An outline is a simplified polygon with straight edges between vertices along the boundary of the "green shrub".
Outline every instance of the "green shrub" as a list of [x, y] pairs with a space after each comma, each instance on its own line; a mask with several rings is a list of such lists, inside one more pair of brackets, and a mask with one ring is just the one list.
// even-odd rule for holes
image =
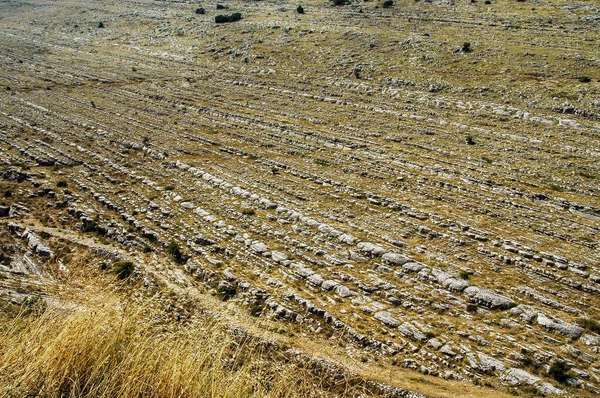
[[117, 262], [113, 265], [112, 272], [117, 275], [119, 279], [125, 279], [129, 277], [133, 272], [134, 268], [134, 264], [130, 261], [119, 261], [121, 262]]
[[64, 188], [68, 186], [68, 184], [66, 180], [59, 180], [58, 182], [57, 180], [56, 186], [60, 188]]
[[578, 78], [579, 82], [586, 83], [588, 83], [592, 81], [592, 79], [590, 77], [586, 76], [582, 76]]
[[98, 24], [98, 28], [105, 28], [105, 27], [102, 21], [101, 20]]
[[304, 14], [304, 10], [302, 6], [300, 5], [299, 5], [296, 10], [298, 14]]
[[582, 318], [577, 321], [577, 322], [580, 326], [585, 328], [591, 331], [596, 333], [600, 333], [600, 324], [596, 321], [592, 319], [586, 318]]
[[385, 0], [382, 5], [383, 8], [391, 8], [394, 4], [393, 0]]
[[223, 10], [228, 8], [227, 6], [219, 4], [217, 4], [216, 7], [217, 10]]
[[176, 241], [173, 240], [172, 239], [166, 249], [167, 253], [171, 255], [175, 260], [178, 263], [185, 263], [186, 259], [179, 245]]
[[347, 0], [331, 0], [334, 6], [342, 6], [350, 3], [349, 2], [348, 0]]
[[571, 368], [566, 361], [560, 360], [555, 360], [550, 367], [549, 371], [549, 375], [559, 382], [564, 383], [569, 377], [568, 373]]
[[254, 210], [250, 208], [245, 208], [241, 211], [243, 215], [247, 215], [250, 216], [255, 215], [255, 210]]
[[195, 11], [196, 14], [201, 15], [205, 14], [205, 9], [201, 7], [199, 9], [198, 7]]
[[217, 288], [217, 292], [220, 298], [224, 301], [226, 301], [230, 299], [236, 295], [237, 291], [236, 287], [233, 285], [229, 283], [225, 282], [220, 282]]
[[241, 14], [242, 13], [233, 13], [229, 15], [219, 15], [215, 16], [215, 22], [218, 23], [227, 23], [234, 22], [238, 21], [242, 19]]

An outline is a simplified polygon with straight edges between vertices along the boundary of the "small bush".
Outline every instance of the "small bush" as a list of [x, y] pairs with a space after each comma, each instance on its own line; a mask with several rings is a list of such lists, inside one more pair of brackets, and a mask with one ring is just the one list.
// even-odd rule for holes
[[577, 322], [580, 326], [585, 328], [591, 331], [596, 333], [600, 333], [600, 324], [596, 321], [592, 319], [586, 318], [582, 318], [577, 321]]
[[569, 377], [568, 373], [571, 368], [566, 361], [560, 360], [555, 360], [550, 367], [549, 371], [549, 375], [559, 382], [564, 383]]
[[586, 83], [588, 83], [592, 81], [593, 80], [589, 77], [587, 76], [583, 76], [578, 78], [579, 82]]
[[470, 145], [474, 145], [476, 144], [472, 136], [467, 136], [465, 140], [466, 144]]
[[66, 180], [59, 180], [58, 182], [57, 180], [56, 186], [60, 188], [64, 188], [68, 186], [68, 184]]
[[101, 20], [98, 24], [98, 28], [105, 28], [105, 27], [102, 21]]
[[119, 279], [125, 279], [129, 277], [133, 272], [134, 268], [134, 264], [130, 261], [119, 261], [121, 262], [116, 262], [113, 266], [112, 272], [117, 275]]
[[255, 215], [255, 210], [250, 208], [245, 208], [241, 211], [243, 215], [245, 215], [250, 216]]
[[296, 10], [298, 14], [304, 14], [304, 10], [302, 6], [300, 5], [299, 5]]
[[187, 260], [186, 259], [179, 245], [176, 241], [173, 240], [172, 239], [166, 249], [167, 253], [171, 255], [175, 260], [178, 263], [183, 263]]
[[491, 1], [489, 0], [485, 0], [485, 2], [483, 2], [487, 5], [490, 5], [491, 3]]
[[347, 0], [331, 0], [334, 6], [342, 6], [350, 3], [349, 2], [348, 0]]
[[228, 8], [227, 6], [219, 4], [217, 4], [216, 7], [217, 10], [223, 10]]
[[472, 45], [468, 42], [464, 42], [462, 46], [462, 51], [466, 53], [467, 53], [472, 51], [471, 46]]
[[382, 5], [383, 8], [391, 8], [394, 4], [393, 0], [385, 0]]
[[195, 11], [196, 14], [201, 15], [205, 14], [205, 9], [201, 7], [199, 9], [198, 7]]
[[217, 292], [220, 298], [224, 301], [226, 301], [232, 298], [236, 295], [237, 291], [236, 287], [233, 285], [229, 283], [225, 282], [220, 282], [217, 288]]
[[474, 304], [471, 303], [467, 305], [467, 311], [471, 313], [476, 313], [478, 310], [478, 306]]
[[242, 19], [241, 14], [242, 13], [233, 13], [229, 15], [217, 15], [215, 18], [215, 22], [218, 23], [227, 23], [234, 22], [238, 21]]
[[249, 310], [251, 315], [255, 317], [257, 317], [261, 315], [264, 309], [264, 306], [257, 302], [251, 304]]
[[468, 271], [464, 270], [462, 270], [459, 274], [460, 278], [464, 280], [468, 280], [470, 277], [470, 273]]

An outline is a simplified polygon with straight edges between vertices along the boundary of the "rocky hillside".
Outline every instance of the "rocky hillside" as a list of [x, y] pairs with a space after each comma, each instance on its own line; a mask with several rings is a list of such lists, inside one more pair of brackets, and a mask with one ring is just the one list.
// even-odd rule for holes
[[[600, 9], [594, 1], [532, 0], [408, 1], [379, 2], [352, 0], [343, 4], [312, 0], [301, 5], [283, 0], [214, 2], [41, 0], [0, 2], [0, 145], [2, 256], [0, 292], [7, 317], [37, 299], [53, 303], [70, 264], [111, 273], [111, 283], [124, 283], [140, 294], [156, 288], [213, 302], [212, 311], [270, 334], [310, 359], [318, 346], [336, 366], [356, 370], [372, 394], [421, 393], [432, 396], [548, 395], [583, 396], [598, 394], [600, 386], [600, 243], [600, 52], [596, 44], [600, 28]], [[241, 20], [220, 23], [224, 17], [238, 13]]]

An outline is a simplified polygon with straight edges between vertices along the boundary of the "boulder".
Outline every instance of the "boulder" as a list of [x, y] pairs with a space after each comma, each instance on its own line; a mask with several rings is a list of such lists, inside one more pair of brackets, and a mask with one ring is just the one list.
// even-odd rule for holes
[[376, 319], [385, 325], [393, 328], [397, 327], [401, 323], [396, 319], [394, 318], [390, 312], [386, 311], [379, 311], [374, 314], [374, 318]]
[[515, 368], [510, 368], [500, 377], [508, 383], [514, 386], [527, 385], [532, 385], [540, 381], [540, 378], [529, 373], [521, 369]]
[[542, 326], [553, 332], [566, 336], [572, 339], [578, 339], [583, 334], [584, 330], [583, 328], [577, 325], [565, 322], [561, 320], [554, 320], [542, 313], [539, 313], [537, 319], [537, 323]]
[[401, 266], [405, 264], [410, 261], [410, 259], [398, 253], [395, 253], [389, 252], [382, 255], [382, 260], [384, 264], [395, 266]]
[[424, 333], [419, 330], [416, 326], [409, 322], [404, 322], [403, 324], [398, 327], [399, 332], [408, 338], [412, 338], [423, 341], [427, 339]]
[[402, 267], [406, 273], [413, 273], [420, 272], [424, 267], [425, 269], [425, 265], [417, 262], [409, 262], [402, 265]]
[[515, 306], [517, 304], [509, 298], [499, 294], [489, 289], [480, 288], [473, 286], [469, 286], [463, 292], [469, 297], [472, 302], [478, 303], [488, 308], [493, 309], [508, 309]]
[[255, 241], [250, 245], [250, 249], [257, 253], [263, 253], [268, 251], [268, 246], [264, 243], [259, 241]]

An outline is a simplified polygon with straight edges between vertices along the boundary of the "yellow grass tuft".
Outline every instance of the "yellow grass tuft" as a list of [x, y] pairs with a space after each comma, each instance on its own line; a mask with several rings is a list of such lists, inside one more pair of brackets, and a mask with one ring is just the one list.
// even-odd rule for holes
[[319, 390], [319, 382], [293, 364], [272, 358], [258, 344], [235, 337], [216, 321], [194, 321], [190, 325], [173, 327], [173, 323], [160, 321], [161, 311], [150, 310], [152, 305], [128, 304], [128, 308], [122, 308], [118, 299], [107, 293], [72, 309], [47, 309], [41, 314], [22, 315], [0, 325], [0, 396], [17, 397], [29, 396], [62, 397], [245, 397], [253, 396], [284, 397], [310, 396]]

